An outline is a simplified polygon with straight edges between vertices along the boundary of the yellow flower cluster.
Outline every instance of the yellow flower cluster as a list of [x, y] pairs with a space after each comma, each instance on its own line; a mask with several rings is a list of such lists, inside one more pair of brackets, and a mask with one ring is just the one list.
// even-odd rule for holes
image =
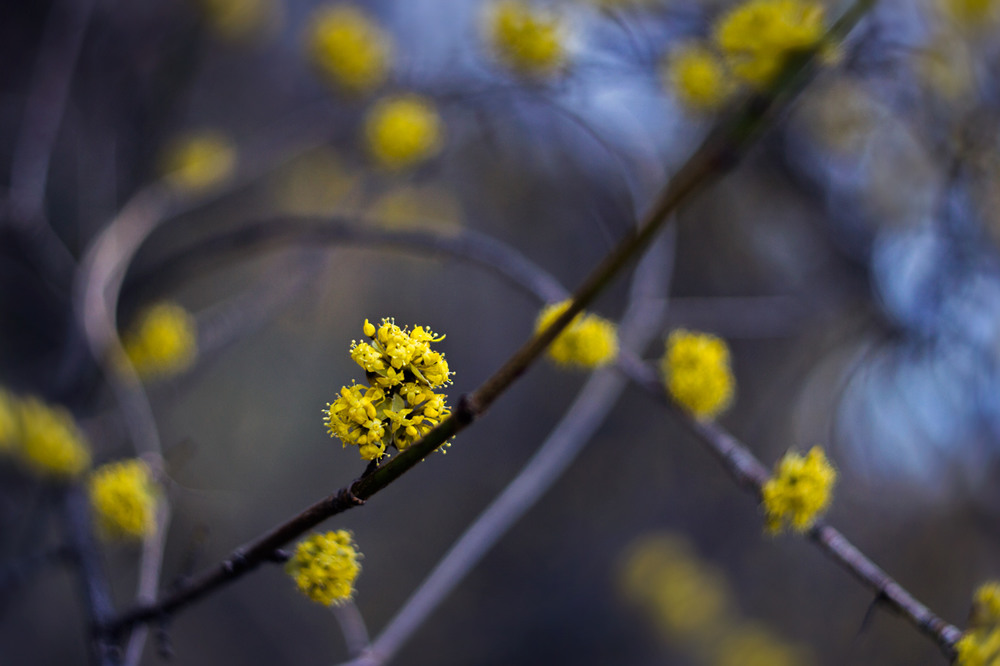
[[737, 77], [755, 86], [762, 87], [769, 85], [790, 53], [817, 47], [825, 35], [825, 13], [821, 3], [811, 0], [750, 0], [726, 13], [715, 26], [715, 41]]
[[666, 64], [666, 79], [669, 87], [673, 89], [684, 106], [692, 110], [702, 112], [717, 109], [725, 103], [735, 89], [734, 82], [719, 56], [712, 50], [698, 43], [690, 43], [674, 49], [669, 55]]
[[[548, 354], [551, 359], [561, 365], [585, 368], [595, 368], [614, 362], [618, 353], [618, 342], [616, 326], [611, 322], [594, 314], [580, 313], [570, 323], [555, 339], [549, 347]], [[538, 316], [535, 326], [536, 333], [545, 329], [569, 307], [571, 300], [566, 300], [545, 307]]]
[[161, 159], [161, 167], [165, 180], [176, 189], [187, 192], [196, 192], [211, 188], [227, 180], [232, 174], [235, 168], [237, 157], [235, 146], [224, 136], [215, 132], [203, 131], [184, 135], [173, 140], [167, 147]]
[[417, 95], [403, 95], [380, 100], [367, 115], [365, 129], [369, 152], [378, 164], [387, 169], [396, 170], [412, 166], [433, 156], [441, 150], [444, 138], [444, 128], [440, 117], [430, 101]]
[[973, 596], [972, 610], [970, 616], [969, 628], [955, 646], [957, 654], [956, 666], [1000, 666], [1000, 582], [990, 581], [979, 586]]
[[353, 593], [353, 583], [360, 571], [359, 554], [349, 532], [342, 530], [320, 534], [314, 534], [297, 545], [295, 552], [286, 565], [286, 571], [294, 580], [298, 588], [313, 601], [325, 605], [344, 602], [350, 599]]
[[749, 0], [720, 16], [713, 29], [714, 50], [703, 44], [687, 43], [668, 53], [664, 68], [666, 82], [683, 104], [695, 111], [708, 111], [720, 107], [736, 91], [738, 81], [759, 89], [769, 86], [791, 53], [819, 47], [825, 34], [825, 14], [822, 4], [816, 0]]
[[58, 479], [68, 479], [76, 477], [90, 467], [91, 459], [90, 448], [86, 438], [67, 409], [47, 404], [35, 397], [13, 400], [16, 432], [13, 449], [28, 467], [40, 475]]
[[392, 319], [384, 318], [378, 328], [365, 319], [363, 332], [372, 342], [352, 342], [351, 358], [365, 370], [370, 387], [366, 388], [356, 384], [343, 387], [338, 398], [326, 407], [324, 420], [330, 435], [339, 439], [345, 444], [358, 445], [361, 458], [373, 461], [383, 456], [390, 445], [401, 451], [420, 439], [451, 413], [445, 402], [445, 396], [431, 390], [449, 384], [451, 372], [444, 355], [431, 349], [431, 343], [441, 341], [445, 336], [437, 336], [429, 329], [419, 326], [410, 331], [396, 325]]
[[345, 92], [360, 94], [373, 90], [383, 83], [387, 75], [392, 48], [388, 35], [364, 12], [352, 5], [332, 5], [320, 9], [313, 17], [307, 39], [309, 55], [321, 72], [334, 84]]
[[138, 374], [145, 378], [169, 376], [183, 371], [193, 363], [197, 354], [197, 325], [192, 315], [176, 303], [162, 302], [149, 308], [139, 315], [135, 324], [123, 338], [123, 345], [126, 355]]
[[809, 529], [828, 508], [832, 499], [832, 491], [837, 475], [821, 447], [816, 445], [804, 456], [790, 451], [777, 463], [775, 474], [765, 483], [762, 492], [767, 531], [773, 534], [780, 533], [787, 525], [799, 533]]
[[566, 63], [565, 37], [562, 22], [557, 16], [547, 11], [535, 9], [525, 0], [500, 0], [488, 9], [487, 26], [487, 38], [497, 58], [515, 73], [529, 78], [542, 78], [558, 72]]
[[142, 460], [134, 459], [104, 465], [93, 472], [89, 480], [88, 488], [91, 505], [101, 534], [108, 538], [141, 539], [153, 533], [156, 528], [156, 513], [157, 493], [149, 467]]
[[698, 419], [713, 419], [731, 404], [735, 388], [735, 382], [730, 366], [730, 356], [728, 347], [724, 341], [716, 336], [679, 329], [671, 333], [666, 343], [666, 350], [661, 362], [661, 373], [668, 392], [675, 401]]

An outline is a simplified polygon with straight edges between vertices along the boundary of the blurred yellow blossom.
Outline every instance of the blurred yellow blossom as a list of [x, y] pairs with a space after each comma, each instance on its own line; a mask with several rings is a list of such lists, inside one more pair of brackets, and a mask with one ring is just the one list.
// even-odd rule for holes
[[104, 465], [94, 471], [90, 477], [88, 487], [91, 505], [101, 534], [107, 538], [141, 539], [153, 533], [156, 528], [156, 509], [157, 495], [151, 472], [147, 464], [138, 458]]
[[340, 530], [319, 534], [314, 534], [299, 543], [293, 555], [286, 565], [286, 571], [294, 580], [299, 590], [313, 601], [325, 605], [341, 603], [350, 599], [353, 593], [353, 583], [360, 571], [359, 554], [349, 532], [344, 530]]
[[138, 374], [146, 379], [176, 374], [188, 368], [193, 362], [197, 354], [197, 326], [193, 316], [177, 303], [161, 302], [143, 311], [123, 339], [123, 345], [126, 355]]
[[430, 100], [413, 94], [381, 99], [368, 113], [365, 128], [369, 152], [378, 164], [390, 170], [402, 169], [419, 163], [437, 154], [443, 145], [444, 129], [441, 119]]
[[931, 90], [945, 100], [952, 102], [962, 101], [974, 93], [976, 86], [975, 67], [972, 54], [967, 43], [954, 31], [941, 30], [926, 47], [913, 53], [915, 72], [922, 82]]
[[359, 170], [351, 168], [337, 153], [328, 147], [322, 147], [310, 151], [294, 159], [280, 171], [275, 181], [273, 194], [281, 210], [301, 215], [327, 215], [356, 212], [362, 178]]
[[169, 143], [162, 157], [161, 164], [165, 180], [174, 187], [182, 191], [195, 192], [213, 187], [227, 180], [233, 173], [236, 163], [237, 155], [235, 147], [230, 140], [220, 133], [207, 131], [189, 133], [177, 137]]
[[714, 26], [715, 43], [725, 57], [731, 69], [737, 77], [756, 87], [767, 87], [781, 69], [789, 53], [818, 46], [825, 34], [823, 5], [813, 0], [749, 0], [724, 13]]
[[210, 28], [221, 38], [230, 41], [242, 41], [251, 39], [275, 28], [283, 18], [280, 3], [276, 0], [196, 0]]
[[629, 601], [644, 607], [658, 630], [672, 639], [692, 643], [714, 633], [730, 613], [730, 590], [724, 576], [715, 568], [700, 561], [687, 539], [671, 534], [652, 534], [640, 538], [627, 548], [620, 577], [623, 590]]
[[717, 55], [704, 45], [697, 43], [690, 43], [679, 46], [670, 52], [665, 62], [665, 79], [667, 84], [684, 106], [696, 112], [703, 112], [717, 109], [725, 103], [735, 90], [735, 86], [725, 66]]
[[767, 530], [771, 533], [781, 532], [787, 525], [799, 533], [809, 529], [828, 508], [832, 499], [832, 489], [836, 481], [837, 474], [820, 446], [814, 446], [805, 456], [791, 451], [785, 454], [776, 466], [775, 474], [765, 484], [762, 491]]
[[712, 335], [679, 329], [671, 333], [667, 340], [665, 353], [661, 360], [661, 373], [668, 392], [677, 403], [698, 419], [712, 419], [727, 408], [733, 400], [735, 382], [730, 366], [730, 356], [728, 347], [722, 339]]
[[554, 74], [565, 66], [567, 59], [565, 44], [565, 31], [561, 18], [547, 10], [534, 8], [528, 0], [499, 0], [487, 8], [487, 39], [497, 59], [517, 74], [534, 78], [541, 78]]
[[763, 625], [751, 622], [734, 629], [723, 638], [713, 661], [713, 666], [803, 666], [812, 662], [810, 655], [805, 651], [789, 644], [774, 634]]
[[431, 185], [416, 186], [408, 185], [392, 189], [384, 193], [371, 204], [369, 211], [375, 221], [389, 228], [400, 229], [418, 227], [432, 228], [445, 232], [456, 230], [460, 227], [462, 215], [461, 205], [452, 193], [444, 188]]
[[50, 405], [34, 397], [29, 397], [19, 401], [18, 418], [20, 426], [20, 453], [28, 467], [41, 475], [62, 479], [76, 477], [90, 467], [91, 459], [89, 443], [69, 411], [64, 408]]
[[[557, 364], [590, 369], [606, 365], [615, 361], [618, 353], [618, 343], [617, 330], [614, 324], [608, 320], [593, 314], [582, 312], [577, 314], [548, 347], [548, 356]], [[571, 300], [564, 301], [546, 306], [539, 314], [535, 326], [536, 333], [545, 329], [569, 307]]]
[[380, 86], [387, 77], [391, 59], [392, 45], [389, 37], [378, 24], [363, 11], [355, 6], [346, 4], [337, 4], [323, 7], [315, 13], [310, 24], [307, 40], [309, 54], [313, 62], [328, 79], [343, 91], [358, 94], [368, 92]]

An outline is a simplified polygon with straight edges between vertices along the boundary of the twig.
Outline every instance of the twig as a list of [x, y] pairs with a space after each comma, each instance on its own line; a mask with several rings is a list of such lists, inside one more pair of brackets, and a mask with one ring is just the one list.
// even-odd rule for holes
[[[135, 597], [136, 603], [141, 604], [155, 601], [159, 588], [160, 575], [162, 568], [164, 552], [171, 514], [170, 506], [164, 497], [157, 506], [156, 519], [156, 528], [153, 534], [144, 540], [140, 567], [139, 580]], [[138, 666], [149, 634], [149, 625], [143, 625], [134, 629], [129, 637], [122, 666]]]
[[540, 294], [546, 302], [564, 299], [567, 292], [557, 280], [509, 245], [484, 234], [466, 229], [447, 235], [429, 231], [400, 231], [381, 228], [376, 220], [356, 216], [327, 218], [281, 216], [276, 218], [254, 222], [235, 230], [229, 230], [198, 240], [195, 245], [163, 258], [130, 280], [129, 286], [137, 289], [161, 291], [181, 278], [187, 278], [204, 270], [216, 270], [228, 259], [241, 258], [246, 251], [272, 250], [291, 245], [305, 247], [332, 245], [371, 247], [446, 256], [457, 261], [479, 265], [533, 297]]
[[[70, 486], [65, 489], [63, 500], [63, 514], [66, 534], [76, 562], [78, 566], [87, 618], [93, 627], [100, 627], [114, 613], [109, 586], [101, 564], [99, 555], [92, 532], [87, 499], [82, 489], [77, 486]], [[90, 642], [92, 663], [98, 666], [115, 666], [118, 662], [120, 652], [109, 637], [99, 632], [94, 632]]]
[[[363, 654], [351, 662], [350, 666], [374, 666], [388, 662], [443, 600], [476, 564], [541, 497], [572, 463], [603, 422], [627, 385], [627, 379], [612, 367], [595, 372], [545, 441], [519, 473], [463, 533]], [[652, 250], [637, 270], [629, 306], [620, 328], [622, 348], [642, 351], [661, 329], [672, 263], [672, 241], [669, 254]]]
[[[41, 218], [51, 155], [65, 109], [77, 60], [96, 0], [60, 0], [52, 4], [38, 51], [38, 56], [33, 73], [32, 86], [25, 105], [22, 124], [13, 152], [10, 198], [17, 222], [23, 224]], [[49, 226], [47, 233], [65, 250], [61, 242]]]
[[359, 655], [370, 643], [368, 631], [364, 619], [352, 599], [342, 604], [334, 604], [330, 608], [340, 627], [341, 631], [345, 638], [348, 654], [352, 656]]

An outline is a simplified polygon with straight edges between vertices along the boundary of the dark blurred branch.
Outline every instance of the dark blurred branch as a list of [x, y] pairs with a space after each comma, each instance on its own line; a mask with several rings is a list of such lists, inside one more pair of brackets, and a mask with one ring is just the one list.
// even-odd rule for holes
[[[99, 628], [114, 614], [110, 590], [91, 527], [88, 498], [80, 486], [66, 487], [63, 499], [63, 514], [66, 534], [80, 577], [86, 616], [91, 626]], [[95, 666], [114, 666], [120, 662], [120, 651], [108, 635], [96, 630], [90, 638], [91, 660]]]
[[194, 246], [163, 259], [128, 282], [140, 290], [162, 290], [201, 271], [218, 269], [226, 260], [245, 259], [245, 252], [277, 249], [288, 246], [314, 247], [325, 245], [372, 247], [445, 256], [461, 262], [480, 265], [533, 296], [540, 295], [546, 300], [555, 301], [565, 297], [565, 290], [552, 276], [505, 243], [475, 231], [465, 229], [448, 236], [428, 231], [396, 231], [379, 228], [377, 221], [358, 218], [284, 217], [252, 223], [237, 230], [228, 231], [199, 240]]
[[[358, 506], [417, 465], [428, 455], [475, 421], [534, 363], [562, 330], [629, 264], [641, 254], [679, 207], [734, 168], [763, 132], [781, 115], [815, 72], [818, 49], [792, 54], [769, 93], [753, 96], [720, 123], [668, 183], [637, 229], [624, 238], [604, 259], [577, 290], [567, 308], [549, 326], [529, 339], [503, 366], [472, 393], [461, 397], [452, 414], [419, 440], [381, 466], [363, 475], [352, 484], [325, 498], [235, 552], [230, 557], [155, 604], [137, 607], [100, 628], [114, 636], [139, 622], [143, 622], [181, 608], [253, 570], [272, 555], [273, 551], [334, 515]], [[829, 32], [839, 41], [872, 5], [874, 0], [858, 0]], [[105, 319], [109, 316], [105, 293], [92, 291], [106, 282], [99, 280], [85, 280], [85, 321], [89, 304], [95, 305], [99, 318]], [[101, 329], [108, 322], [98, 320], [94, 329], [87, 328], [96, 352], [103, 352], [115, 336], [113, 327], [110, 332]], [[98, 245], [91, 265], [101, 273], [101, 250], [111, 252], [112, 247]], [[116, 275], [113, 287], [116, 301], [123, 275]], [[125, 262], [119, 254], [114, 264], [123, 271]]]
[[[33, 73], [32, 84], [24, 109], [22, 124], [13, 153], [11, 169], [11, 204], [19, 221], [31, 221], [39, 218], [42, 212], [50, 161], [54, 145], [66, 106], [77, 61], [84, 37], [96, 0], [56, 0], [52, 4], [38, 51], [38, 56]], [[50, 228], [53, 237], [62, 245]]]

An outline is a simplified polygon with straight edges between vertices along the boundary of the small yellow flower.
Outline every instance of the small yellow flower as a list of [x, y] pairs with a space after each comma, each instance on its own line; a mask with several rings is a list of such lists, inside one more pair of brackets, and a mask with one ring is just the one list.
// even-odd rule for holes
[[313, 17], [307, 38], [309, 55], [314, 63], [329, 80], [345, 92], [357, 94], [366, 93], [380, 86], [386, 78], [389, 68], [392, 48], [390, 39], [378, 24], [360, 9], [351, 5], [342, 4], [323, 7]]
[[666, 350], [661, 362], [661, 372], [666, 388], [673, 399], [698, 419], [713, 419], [731, 404], [735, 389], [735, 382], [730, 366], [730, 356], [728, 347], [724, 341], [716, 336], [679, 329], [671, 333], [666, 344]]
[[781, 532], [787, 525], [797, 532], [804, 532], [814, 525], [817, 518], [827, 510], [832, 500], [832, 489], [836, 481], [837, 474], [820, 446], [814, 446], [805, 456], [792, 452], [786, 453], [776, 466], [775, 474], [765, 484], [762, 490], [764, 508], [768, 532], [773, 534]]
[[165, 180], [179, 191], [196, 192], [208, 189], [222, 183], [231, 176], [235, 168], [237, 157], [235, 146], [223, 135], [210, 130], [178, 136], [168, 145], [162, 157], [161, 164]]
[[342, 530], [320, 534], [314, 534], [298, 544], [294, 554], [286, 565], [286, 572], [292, 577], [300, 591], [314, 601], [324, 605], [341, 603], [350, 599], [353, 593], [353, 583], [360, 571], [359, 554], [349, 532]]
[[665, 78], [668, 85], [685, 107], [697, 112], [711, 111], [719, 108], [728, 100], [734, 91], [735, 87], [724, 65], [716, 54], [701, 44], [691, 43], [679, 47], [670, 53], [666, 61]]
[[369, 152], [379, 165], [387, 169], [396, 170], [415, 165], [437, 154], [442, 148], [444, 137], [444, 128], [441, 119], [430, 100], [414, 95], [404, 95], [380, 100], [367, 115], [365, 130]]
[[749, 84], [761, 88], [770, 84], [792, 52], [818, 47], [825, 34], [823, 5], [813, 0], [749, 0], [722, 15], [714, 27], [714, 40], [735, 75]]
[[77, 476], [89, 468], [91, 460], [89, 445], [84, 434], [80, 430], [72, 416], [66, 409], [49, 405], [36, 398], [30, 397], [21, 401], [18, 410], [18, 418], [20, 425], [20, 452], [26, 464], [39, 474], [60, 479], [69, 479]]
[[[572, 366], [589, 369], [603, 366], [615, 361], [618, 353], [618, 340], [616, 327], [613, 323], [599, 316], [587, 313], [579, 313], [555, 339], [548, 348], [548, 356], [559, 365]], [[571, 300], [567, 300], [544, 307], [536, 320], [535, 329], [536, 333], [545, 329], [569, 307]]]
[[526, 0], [500, 0], [488, 9], [487, 22], [487, 40], [499, 60], [517, 74], [532, 78], [543, 78], [556, 73], [564, 67], [567, 60], [564, 29], [559, 17], [547, 11], [535, 9]]
[[153, 533], [156, 528], [156, 510], [157, 494], [149, 467], [142, 460], [134, 459], [104, 465], [93, 472], [88, 487], [91, 505], [101, 534], [108, 538], [141, 539]]
[[956, 666], [1000, 666], [1000, 627], [995, 626], [988, 629], [971, 629], [965, 632], [955, 646], [957, 657], [955, 661]]
[[988, 628], [1000, 624], [1000, 581], [989, 581], [980, 585], [976, 590], [973, 596], [972, 609], [970, 615], [969, 626], [975, 628]]
[[123, 347], [130, 362], [141, 377], [150, 378], [169, 376], [186, 370], [195, 360], [197, 353], [197, 325], [192, 315], [176, 303], [162, 302], [147, 309], [137, 318], [137, 322], [123, 338]]

